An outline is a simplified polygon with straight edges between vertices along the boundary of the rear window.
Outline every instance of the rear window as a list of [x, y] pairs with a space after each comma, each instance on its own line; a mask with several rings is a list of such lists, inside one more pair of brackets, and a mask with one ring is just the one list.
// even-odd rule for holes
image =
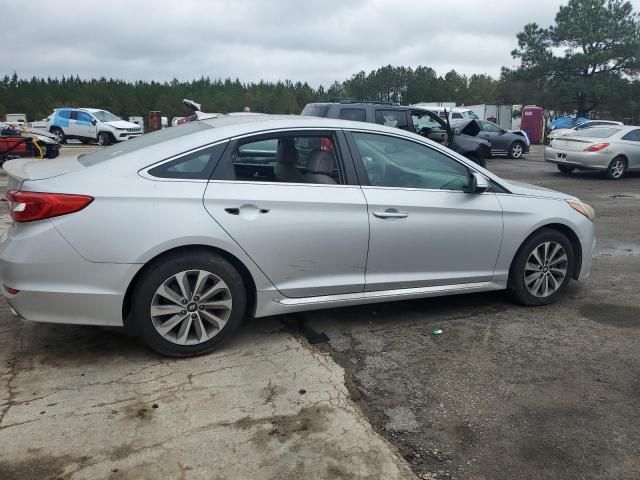
[[115, 157], [131, 153], [155, 144], [175, 139], [184, 136], [214, 128], [204, 122], [196, 121], [173, 127], [142, 135], [136, 138], [122, 142], [92, 153], [84, 155], [78, 158], [79, 162], [86, 167], [97, 164]]
[[595, 127], [593, 128], [588, 128], [580, 131], [576, 131], [570, 136], [577, 137], [605, 138], [608, 138], [620, 131], [620, 128], [602, 127]]
[[307, 116], [326, 117], [329, 109], [329, 105], [315, 104], [310, 104], [305, 106], [301, 114]]

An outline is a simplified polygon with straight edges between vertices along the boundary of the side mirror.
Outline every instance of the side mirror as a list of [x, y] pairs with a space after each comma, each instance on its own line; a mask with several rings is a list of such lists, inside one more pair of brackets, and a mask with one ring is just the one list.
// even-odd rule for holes
[[468, 193], [483, 193], [487, 191], [490, 187], [489, 181], [486, 177], [481, 174], [477, 172], [472, 172], [470, 178], [470, 182], [469, 186], [467, 190]]
[[94, 119], [92, 119], [91, 122], [91, 124], [95, 126], [97, 123], [98, 122]]
[[455, 135], [461, 135], [461, 129], [458, 127], [454, 127], [452, 133]]

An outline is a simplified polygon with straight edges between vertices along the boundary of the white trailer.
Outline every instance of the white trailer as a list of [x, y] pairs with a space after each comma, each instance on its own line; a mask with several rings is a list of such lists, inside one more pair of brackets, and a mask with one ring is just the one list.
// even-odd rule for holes
[[6, 114], [5, 119], [6, 123], [14, 123], [25, 124], [27, 120], [26, 114], [22, 113], [13, 113], [11, 114]]
[[474, 112], [480, 119], [490, 121], [497, 124], [501, 127], [507, 130], [512, 129], [512, 105], [485, 104], [481, 104], [479, 105], [474, 105], [466, 107]]

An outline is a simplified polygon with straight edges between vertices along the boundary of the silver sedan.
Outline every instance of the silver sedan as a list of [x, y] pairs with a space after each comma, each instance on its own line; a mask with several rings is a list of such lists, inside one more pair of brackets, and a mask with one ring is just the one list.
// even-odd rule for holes
[[0, 240], [0, 288], [17, 315], [30, 321], [125, 326], [138, 334], [152, 349], [170, 356], [189, 356], [209, 352], [238, 329], [244, 318], [358, 304], [507, 289], [524, 305], [543, 305], [558, 299], [570, 280], [588, 277], [595, 243], [593, 208], [572, 196], [502, 179], [447, 149], [416, 134], [374, 124], [308, 117], [254, 115], [197, 121], [143, 136], [84, 156], [46, 161], [13, 160], [5, 165], [9, 178], [8, 200], [13, 222]]
[[601, 171], [608, 179], [617, 180], [622, 179], [627, 171], [640, 171], [640, 127], [617, 125], [608, 127], [594, 127], [574, 132], [570, 135], [554, 138], [546, 149], [544, 155], [545, 161], [556, 164], [561, 172], [569, 174], [576, 169]]

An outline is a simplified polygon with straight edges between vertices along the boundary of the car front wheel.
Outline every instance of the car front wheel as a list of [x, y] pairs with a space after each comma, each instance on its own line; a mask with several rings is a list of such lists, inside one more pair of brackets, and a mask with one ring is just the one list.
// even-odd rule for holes
[[103, 146], [108, 146], [111, 142], [111, 138], [109, 134], [105, 132], [101, 132], [98, 134], [97, 141], [98, 145]]
[[206, 251], [193, 251], [174, 258], [161, 259], [148, 267], [135, 287], [132, 300], [132, 322], [136, 332], [148, 346], [160, 354], [176, 357], [187, 357], [209, 353], [236, 331], [244, 319], [246, 304], [246, 293], [242, 277], [228, 261]]
[[524, 145], [522, 142], [516, 141], [510, 146], [509, 153], [509, 157], [513, 159], [518, 159], [522, 157], [524, 153]]
[[54, 136], [56, 140], [59, 144], [61, 144], [65, 143], [66, 139], [66, 138], [62, 129], [58, 128], [52, 128], [50, 131]]
[[563, 233], [549, 229], [542, 229], [527, 239], [518, 252], [513, 262], [510, 270], [509, 281], [510, 288], [516, 299], [524, 305], [544, 305], [554, 302], [565, 289], [571, 278], [574, 267], [575, 255], [570, 241]]

